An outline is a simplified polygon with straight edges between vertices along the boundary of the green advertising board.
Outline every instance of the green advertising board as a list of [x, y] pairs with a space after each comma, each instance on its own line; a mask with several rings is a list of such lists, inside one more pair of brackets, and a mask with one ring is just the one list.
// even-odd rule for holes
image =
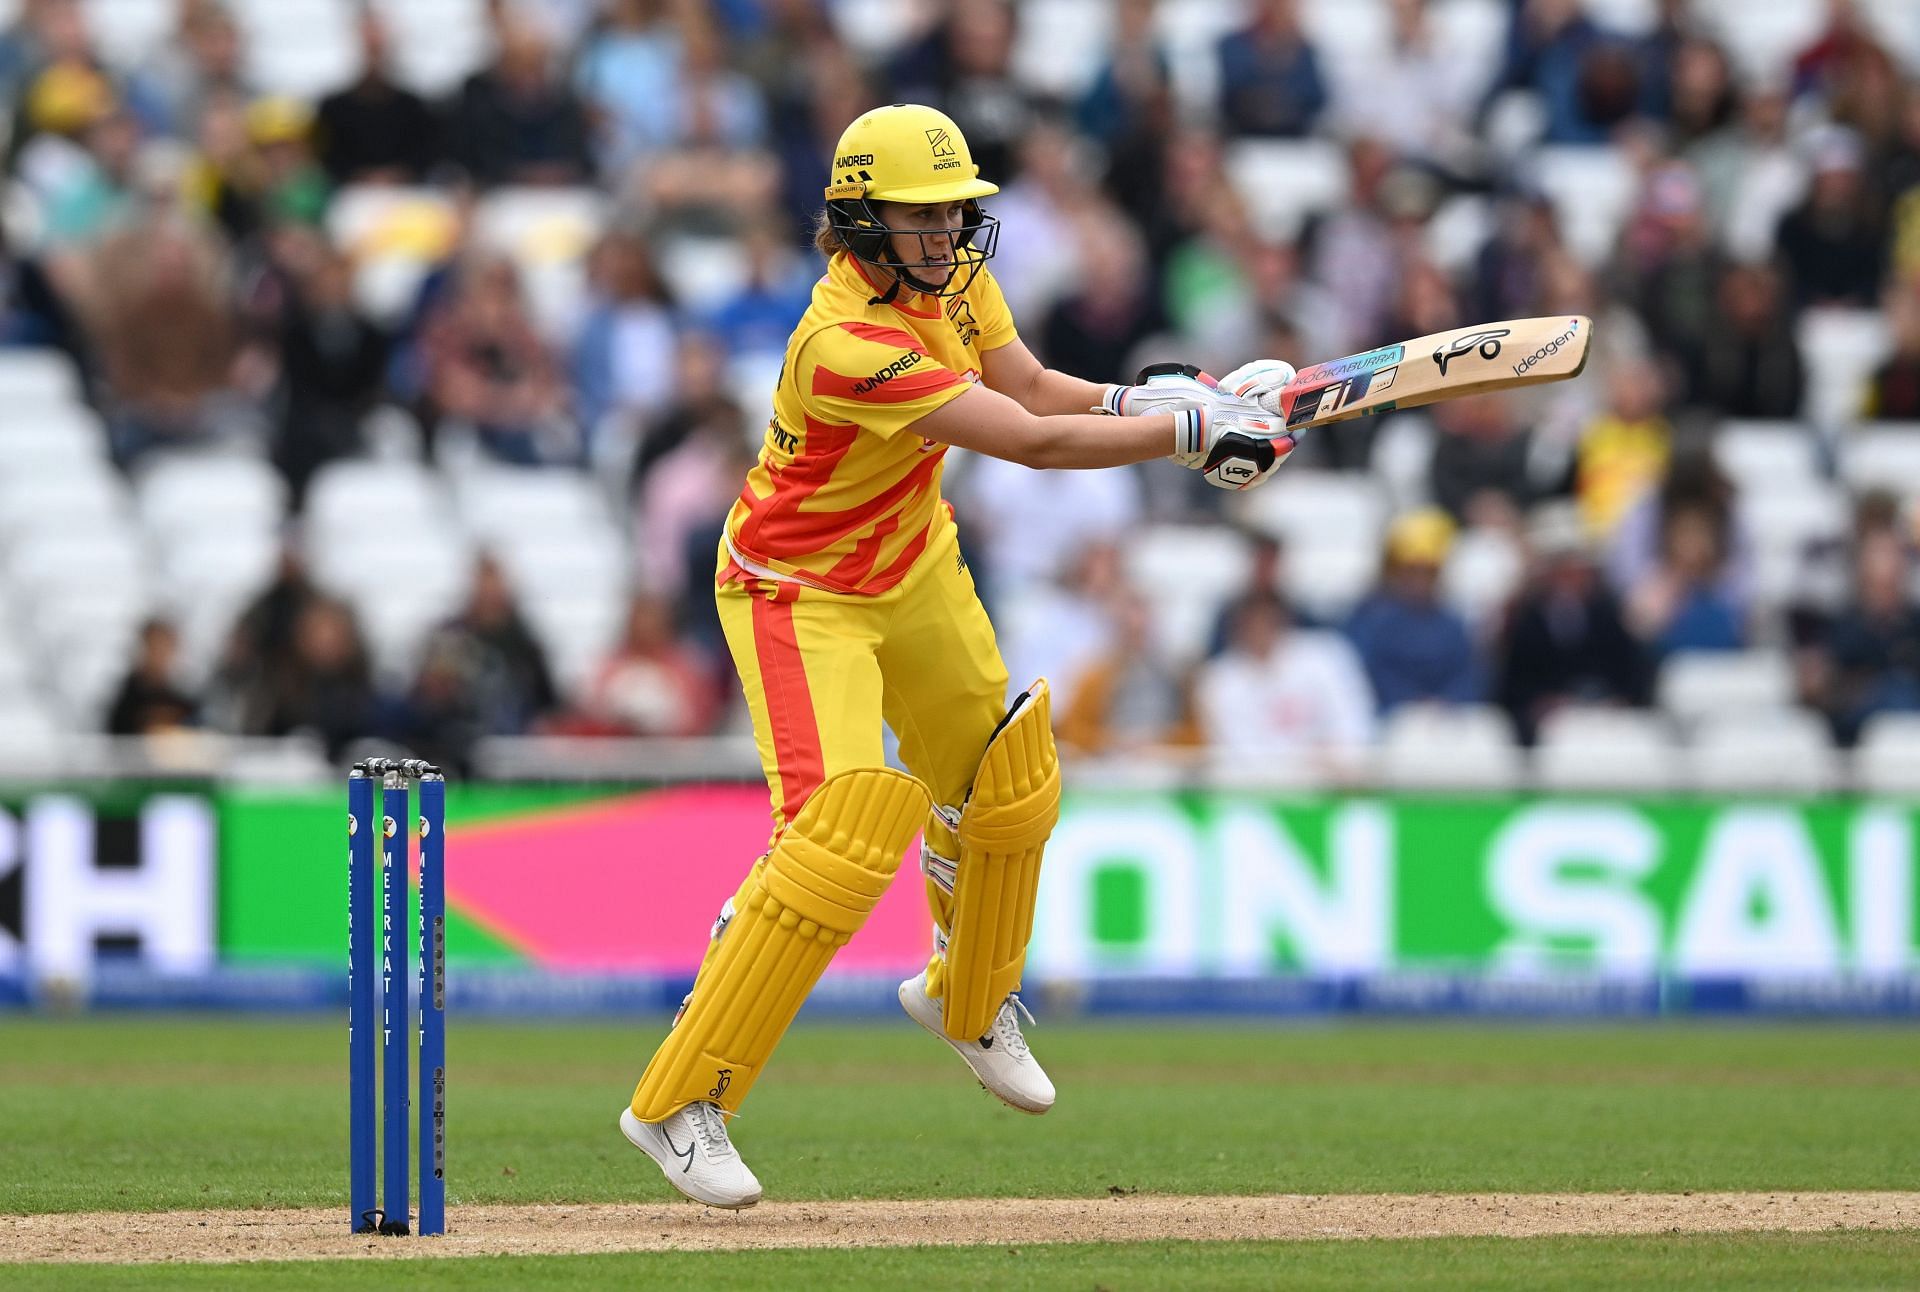
[[1903, 973], [1915, 968], [1914, 812], [1907, 806], [1848, 801], [1367, 797], [1297, 800], [1249, 794], [1082, 794], [1071, 795], [1049, 848], [1030, 967], [1048, 976], [1154, 975], [1363, 974], [1410, 969], [1528, 972], [1566, 970], [1692, 976]]

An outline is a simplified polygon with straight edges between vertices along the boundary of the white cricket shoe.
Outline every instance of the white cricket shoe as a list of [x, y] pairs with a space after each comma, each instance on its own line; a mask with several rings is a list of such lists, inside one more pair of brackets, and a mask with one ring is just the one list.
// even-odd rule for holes
[[754, 1206], [763, 1196], [760, 1183], [730, 1143], [721, 1109], [713, 1103], [694, 1101], [659, 1123], [646, 1123], [635, 1117], [630, 1106], [621, 1110], [618, 1124], [627, 1139], [654, 1160], [674, 1188], [692, 1200], [717, 1208], [738, 1209]]
[[1016, 1110], [1038, 1115], [1049, 1111], [1055, 1100], [1055, 1087], [1032, 1054], [1020, 1029], [1019, 1015], [1025, 1014], [1029, 1022], [1033, 1021], [1017, 994], [1010, 994], [1002, 1005], [988, 1033], [975, 1041], [959, 1041], [947, 1036], [943, 1028], [941, 1004], [926, 993], [924, 974], [917, 974], [901, 983], [897, 994], [906, 1013], [929, 1032], [946, 1042], [964, 1059], [984, 1088]]

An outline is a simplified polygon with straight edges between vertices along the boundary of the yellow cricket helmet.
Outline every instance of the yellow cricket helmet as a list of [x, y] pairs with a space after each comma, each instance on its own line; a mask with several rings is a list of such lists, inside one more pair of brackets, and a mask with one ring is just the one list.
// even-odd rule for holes
[[[977, 199], [999, 192], [997, 186], [980, 178], [966, 139], [952, 119], [931, 106], [896, 103], [866, 112], [847, 127], [836, 146], [830, 181], [824, 191], [827, 220], [856, 259], [890, 271], [907, 285], [931, 295], [956, 295], [965, 290], [997, 245], [998, 221], [982, 212]], [[965, 203], [961, 227], [952, 233], [952, 258], [926, 255], [916, 261], [899, 260], [889, 248], [889, 234], [911, 232], [891, 229], [870, 203], [893, 202], [915, 205], [954, 202]], [[944, 284], [928, 284], [910, 271], [941, 267], [951, 271], [970, 265], [970, 273], [949, 272]]]

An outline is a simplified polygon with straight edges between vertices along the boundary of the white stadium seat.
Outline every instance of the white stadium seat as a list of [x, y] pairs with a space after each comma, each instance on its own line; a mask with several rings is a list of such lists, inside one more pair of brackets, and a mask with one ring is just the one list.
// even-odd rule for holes
[[1588, 266], [1599, 265], [1611, 254], [1619, 231], [1635, 199], [1640, 181], [1623, 153], [1614, 150], [1573, 145], [1556, 145], [1537, 148], [1530, 162], [1533, 180], [1552, 200], [1569, 249]]
[[1246, 588], [1251, 559], [1245, 539], [1233, 529], [1214, 526], [1154, 525], [1137, 532], [1125, 546], [1124, 557], [1129, 578], [1152, 607], [1154, 628], [1160, 646], [1176, 661], [1192, 660], [1203, 654], [1221, 607]]
[[1383, 727], [1378, 763], [1381, 776], [1391, 786], [1408, 789], [1510, 789], [1523, 781], [1524, 760], [1505, 712], [1493, 706], [1450, 706], [1404, 705], [1388, 716]]
[[1347, 159], [1341, 147], [1323, 140], [1242, 139], [1229, 144], [1224, 161], [1226, 172], [1245, 205], [1256, 230], [1269, 239], [1295, 238], [1310, 215], [1336, 207], [1346, 198], [1350, 186]]
[[140, 516], [152, 532], [169, 535], [182, 530], [256, 530], [277, 528], [285, 516], [287, 492], [284, 480], [270, 464], [259, 458], [178, 454], [157, 456], [143, 464], [135, 483]]
[[1854, 775], [1857, 788], [1865, 793], [1911, 799], [1920, 797], [1920, 713], [1884, 713], [1873, 716], [1864, 724], [1854, 756]]
[[1794, 681], [1790, 662], [1784, 652], [1762, 649], [1733, 652], [1682, 652], [1667, 658], [1658, 675], [1659, 706], [1679, 721], [1689, 723], [1724, 714], [1780, 709], [1793, 704]]
[[1519, 544], [1509, 535], [1492, 529], [1468, 529], [1457, 537], [1441, 572], [1440, 589], [1444, 601], [1476, 627], [1484, 627], [1493, 621], [1517, 591], [1525, 573], [1525, 556]]
[[1795, 421], [1732, 421], [1725, 422], [1714, 435], [1711, 447], [1715, 461], [1735, 486], [1737, 493], [1791, 491], [1818, 487], [1821, 481], [1820, 444], [1811, 426]]
[[1810, 309], [1799, 318], [1795, 333], [1807, 370], [1806, 412], [1816, 426], [1826, 432], [1851, 423], [1859, 415], [1868, 379], [1890, 350], [1891, 340], [1887, 322], [1878, 310]]
[[1888, 490], [1910, 500], [1920, 496], [1920, 424], [1908, 423], [1897, 424], [1879, 423], [1860, 426], [1844, 435], [1839, 446], [1839, 465], [1842, 478], [1856, 492], [1871, 490]]
[[8, 348], [0, 350], [0, 406], [15, 411], [22, 405], [76, 403], [83, 397], [78, 371], [66, 353], [53, 349]]
[[1705, 716], [1695, 730], [1686, 755], [1692, 784], [1699, 790], [1717, 793], [1815, 793], [1835, 789], [1840, 782], [1840, 762], [1823, 719], [1808, 711], [1788, 708], [1748, 708]]
[[1534, 766], [1541, 789], [1560, 791], [1663, 791], [1678, 784], [1683, 768], [1679, 746], [1669, 726], [1655, 713], [1619, 708], [1580, 706], [1557, 709], [1542, 722]]

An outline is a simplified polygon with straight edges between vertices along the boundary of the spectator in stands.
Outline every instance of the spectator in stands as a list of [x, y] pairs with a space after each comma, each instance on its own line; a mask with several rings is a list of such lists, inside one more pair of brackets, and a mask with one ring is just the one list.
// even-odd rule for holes
[[1429, 411], [1437, 434], [1429, 470], [1429, 496], [1458, 523], [1479, 524], [1484, 512], [1528, 508], [1540, 491], [1529, 470], [1530, 433], [1516, 421], [1509, 396], [1494, 394], [1437, 403]]
[[178, 212], [173, 197], [154, 198], [151, 209], [98, 245], [84, 266], [79, 309], [106, 388], [107, 417], [115, 460], [125, 468], [154, 446], [202, 444], [219, 439], [261, 439], [263, 428], [254, 393], [241, 387], [244, 370], [231, 252], [219, 237]]
[[1145, 500], [1141, 474], [1132, 468], [1067, 473], [1036, 470], [1001, 459], [980, 456], [967, 460], [965, 476], [956, 482], [953, 504], [966, 520], [969, 556], [979, 563], [974, 575], [988, 604], [997, 608], [1014, 593], [1066, 577], [1088, 548], [1121, 543], [1145, 518]]
[[311, 475], [325, 463], [357, 452], [362, 446], [361, 424], [381, 396], [389, 346], [383, 331], [361, 313], [353, 298], [353, 266], [345, 255], [319, 239], [313, 241], [311, 260], [299, 266], [301, 274], [279, 338], [282, 383], [273, 458], [289, 482], [293, 509], [299, 510]]
[[263, 655], [243, 706], [243, 733], [270, 736], [310, 733], [322, 742], [330, 759], [338, 759], [348, 744], [377, 729], [378, 705], [368, 654], [353, 613], [347, 605], [328, 596], [315, 596], [302, 605], [292, 621], [290, 641], [284, 653]]
[[1300, 26], [1297, 0], [1255, 0], [1250, 24], [1221, 38], [1217, 48], [1219, 71], [1219, 117], [1223, 131], [1230, 136], [1299, 137], [1309, 134], [1328, 102], [1328, 90], [1315, 49]]
[[189, 175], [189, 188], [232, 240], [242, 243], [260, 234], [269, 225], [287, 221], [316, 226], [322, 219], [330, 195], [329, 184], [310, 150], [311, 114], [303, 103], [286, 97], [262, 98], [248, 104], [224, 92], [208, 97], [199, 125], [200, 152]]
[[766, 111], [760, 88], [747, 76], [728, 65], [726, 43], [704, 6], [680, 5], [670, 37], [658, 19], [658, 6], [643, 0], [617, 0], [609, 9], [606, 27], [594, 37], [583, 54], [577, 80], [598, 121], [603, 172], [614, 176], [649, 153], [702, 146], [736, 150], [759, 146], [766, 136]]
[[1730, 571], [1731, 517], [1724, 507], [1700, 497], [1677, 500], [1660, 510], [1655, 561], [1643, 577], [1625, 590], [1626, 623], [1657, 660], [1677, 652], [1739, 650], [1748, 643], [1747, 607], [1736, 595]]
[[1892, 525], [1866, 528], [1855, 539], [1852, 601], [1835, 617], [1825, 636], [1822, 667], [1812, 699], [1824, 708], [1839, 742], [1851, 746], [1874, 713], [1920, 711], [1920, 613], [1911, 594], [1911, 557], [1902, 535]]
[[474, 183], [484, 188], [502, 185], [574, 185], [589, 182], [594, 175], [586, 110], [558, 72], [557, 57], [543, 31], [536, 25], [508, 17], [496, 24], [497, 55], [492, 65], [470, 76], [452, 105], [445, 129], [454, 160]]
[[1192, 733], [1186, 714], [1187, 701], [1175, 671], [1162, 656], [1154, 640], [1154, 616], [1150, 604], [1136, 589], [1123, 588], [1117, 592], [1111, 610], [1114, 637], [1106, 650], [1088, 664], [1072, 694], [1063, 695], [1061, 714], [1056, 720], [1056, 736], [1065, 750], [1092, 756], [1111, 756], [1161, 749], [1170, 745], [1191, 743]]
[[439, 122], [427, 102], [392, 79], [388, 29], [376, 10], [369, 6], [359, 12], [360, 70], [355, 81], [321, 99], [316, 116], [318, 158], [335, 185], [362, 183], [416, 184], [425, 179], [443, 159]]
[[701, 406], [687, 433], [672, 449], [659, 455], [636, 490], [636, 554], [642, 572], [663, 594], [687, 598], [690, 614], [702, 628], [711, 627], [718, 642], [718, 623], [707, 591], [712, 581], [717, 535], [730, 508], [738, 498], [740, 481], [756, 459], [743, 415], [731, 401], [721, 398]]
[[1123, 382], [1131, 381], [1139, 365], [1131, 363], [1140, 344], [1165, 329], [1166, 322], [1153, 288], [1145, 247], [1137, 232], [1108, 207], [1089, 211], [1075, 224], [1073, 235], [1086, 262], [1099, 268], [1084, 276], [1044, 315], [1037, 351], [1052, 367], [1085, 375], [1088, 380]]
[[576, 79], [595, 122], [597, 143], [603, 174], [617, 175], [646, 151], [661, 147], [669, 132], [669, 119], [677, 109], [672, 99], [678, 87], [680, 44], [677, 26], [669, 20], [667, 0], [610, 0], [580, 53]]
[[1825, 25], [1812, 42], [1794, 56], [1792, 64], [1792, 85], [1795, 96], [1813, 95], [1819, 97], [1830, 96], [1853, 71], [1861, 57], [1882, 53], [1854, 0], [1827, 0], [1827, 16]]
[[162, 43], [130, 81], [128, 100], [148, 131], [182, 137], [193, 131], [210, 96], [218, 93], [248, 100], [255, 90], [246, 74], [242, 33], [229, 11], [219, 0], [181, 0], [174, 40]]
[[114, 735], [151, 735], [192, 727], [197, 721], [199, 703], [178, 681], [179, 638], [171, 622], [155, 617], [141, 626], [136, 658], [109, 709], [107, 731]]
[[1696, 168], [1725, 251], [1733, 260], [1750, 263], [1775, 256], [1775, 236], [1782, 218], [1801, 200], [1805, 189], [1805, 163], [1788, 135], [1788, 95], [1779, 87], [1764, 85], [1749, 88], [1738, 122], [1693, 144], [1684, 158]]
[[1910, 280], [1920, 275], [1920, 191], [1920, 136], [1920, 80], [1908, 83], [1900, 92], [1901, 109], [1899, 134], [1886, 159], [1876, 171], [1881, 191], [1891, 203], [1892, 270], [1899, 280]]
[[1015, 6], [1006, 0], [937, 0], [936, 19], [920, 39], [911, 43], [894, 59], [888, 71], [893, 100], [940, 104], [962, 129], [981, 174], [1011, 175], [1017, 172], [1015, 150], [1035, 120], [1035, 103], [1011, 72], [1011, 59], [1016, 19]]
[[1170, 93], [1168, 61], [1154, 30], [1155, 0], [1120, 0], [1114, 7], [1114, 28], [1102, 64], [1075, 107], [1075, 121], [1080, 131], [1105, 145], [1111, 155], [1133, 155], [1120, 145], [1153, 127], [1168, 109]]
[[1682, 154], [1730, 127], [1740, 112], [1739, 94], [1728, 55], [1718, 43], [1704, 37], [1684, 36], [1675, 45], [1668, 81], [1668, 125], [1671, 150]]
[[1074, 695], [1086, 670], [1111, 650], [1115, 632], [1113, 609], [1126, 583], [1120, 546], [1098, 533], [1071, 547], [1057, 542], [1060, 559], [1053, 563], [1055, 577], [1003, 581], [1010, 595], [989, 603], [996, 618], [997, 634], [1010, 676], [1046, 677], [1062, 696]]
[[134, 167], [140, 153], [140, 123], [120, 106], [104, 76], [80, 65], [55, 65], [38, 77], [27, 99], [25, 124], [31, 133], [15, 158], [15, 174], [39, 202], [47, 243], [59, 248], [92, 240], [127, 214], [134, 188]]
[[1886, 232], [1882, 215], [1864, 176], [1865, 157], [1858, 137], [1842, 127], [1821, 131], [1811, 146], [1812, 184], [1805, 200], [1782, 219], [1776, 237], [1797, 306], [1868, 308], [1878, 299], [1887, 257]]
[[1537, 508], [1527, 531], [1532, 568], [1511, 610], [1499, 644], [1495, 693], [1523, 743], [1533, 744], [1541, 721], [1555, 709], [1568, 703], [1645, 705], [1651, 687], [1643, 652], [1627, 628], [1618, 602], [1598, 574], [1580, 513], [1569, 504], [1556, 502]]
[[[1230, 598], [1219, 608], [1208, 636], [1205, 653], [1208, 658], [1220, 655], [1227, 649], [1240, 608], [1246, 601], [1271, 593], [1287, 598], [1286, 546], [1279, 536], [1265, 530], [1243, 529], [1242, 535], [1249, 553], [1249, 567], [1240, 591]], [[1300, 606], [1288, 600], [1287, 605], [1289, 620], [1296, 629], [1316, 629], [1324, 626]]]
[[690, 737], [709, 733], [721, 708], [721, 697], [712, 664], [675, 635], [672, 599], [641, 589], [632, 596], [621, 641], [597, 671], [588, 688], [584, 706], [591, 720], [610, 732], [629, 736]]
[[1610, 535], [1623, 515], [1664, 476], [1671, 451], [1673, 428], [1663, 411], [1666, 386], [1660, 370], [1649, 357], [1627, 356], [1617, 359], [1605, 375], [1606, 402], [1583, 427], [1575, 456], [1573, 490], [1590, 533], [1603, 539]]
[[1362, 664], [1345, 638], [1335, 632], [1297, 628], [1279, 595], [1262, 591], [1247, 596], [1238, 609], [1225, 653], [1200, 665], [1195, 684], [1195, 710], [1200, 736], [1211, 751], [1273, 768], [1277, 775], [1306, 768], [1335, 773], [1348, 769], [1354, 756], [1376, 740], [1375, 704]]
[[1766, 264], [1730, 265], [1722, 271], [1716, 294], [1720, 326], [1709, 330], [1696, 356], [1683, 372], [1688, 402], [1737, 418], [1790, 419], [1799, 415], [1806, 393], [1806, 371], [1785, 305], [1777, 270]]
[[[841, 41], [821, 39], [808, 47], [787, 98], [776, 104], [772, 129], [779, 174], [779, 207], [797, 234], [809, 229], [821, 205], [820, 176], [831, 173], [834, 147], [844, 126], [880, 102], [867, 69]], [[805, 237], [796, 237], [796, 245], [805, 245]]]
[[1087, 147], [1059, 121], [1042, 118], [1019, 145], [1020, 167], [1016, 178], [1004, 185], [995, 199], [994, 212], [1003, 224], [995, 256], [1008, 305], [1017, 320], [1041, 318], [1058, 298], [1087, 279], [1089, 269], [1105, 265], [1083, 245], [1080, 224], [1101, 218], [1103, 205], [1092, 185], [1093, 160]]
[[784, 355], [786, 341], [810, 302], [815, 275], [791, 245], [791, 239], [771, 220], [755, 220], [739, 238], [747, 269], [744, 279], [732, 292], [705, 311], [698, 326], [718, 340], [729, 358], [778, 362]]
[[609, 420], [601, 429], [606, 441], [600, 445], [595, 460], [612, 468], [626, 467], [629, 490], [637, 499], [656, 465], [705, 427], [724, 425], [738, 440], [758, 446], [763, 428], [748, 429], [728, 384], [726, 353], [710, 334], [689, 330], [679, 335], [670, 363], [670, 401], [648, 415]]
[[138, 201], [138, 172], [143, 142], [139, 123], [132, 113], [116, 106], [82, 129], [78, 137], [84, 148], [83, 164], [74, 167], [60, 187], [47, 194], [44, 234], [49, 244], [58, 249], [93, 243], [132, 216]]
[[1647, 178], [1637, 206], [1622, 234], [1617, 266], [1626, 295], [1638, 311], [1659, 350], [1675, 354], [1682, 365], [1695, 362], [1717, 324], [1715, 290], [1726, 263], [1710, 220], [1702, 185], [1692, 168], [1681, 161], [1660, 164]]
[[635, 442], [644, 428], [683, 392], [676, 384], [679, 342], [671, 296], [658, 274], [651, 247], [637, 231], [620, 226], [606, 233], [588, 257], [590, 304], [574, 343], [570, 364], [578, 415], [596, 447], [596, 457], [612, 436]]
[[1403, 203], [1410, 195], [1404, 186], [1391, 191], [1388, 178], [1394, 173], [1394, 155], [1377, 140], [1355, 139], [1348, 147], [1349, 192], [1345, 203], [1309, 225], [1303, 240], [1307, 277], [1324, 292], [1332, 321], [1324, 334], [1334, 354], [1349, 353], [1376, 343], [1385, 331], [1404, 267], [1403, 222], [1411, 213]]
[[1489, 104], [1508, 91], [1528, 91], [1537, 97], [1546, 117], [1543, 141], [1550, 144], [1604, 143], [1611, 121], [1596, 118], [1596, 106], [1588, 83], [1594, 62], [1607, 54], [1610, 38], [1583, 12], [1579, 0], [1519, 0], [1513, 6], [1503, 63], [1488, 93]]
[[1920, 421], [1920, 286], [1908, 282], [1892, 285], [1886, 294], [1885, 309], [1892, 336], [1892, 352], [1875, 370], [1869, 382], [1863, 413], [1869, 419], [1891, 421]]
[[1553, 203], [1545, 193], [1528, 190], [1507, 194], [1497, 207], [1493, 231], [1478, 252], [1469, 282], [1472, 318], [1491, 319], [1530, 317], [1546, 313], [1544, 302], [1548, 278], [1555, 261], [1566, 256]]
[[1379, 712], [1383, 715], [1406, 703], [1478, 703], [1485, 695], [1486, 677], [1464, 618], [1438, 598], [1440, 574], [1453, 544], [1454, 524], [1442, 510], [1428, 508], [1398, 516], [1388, 530], [1380, 581], [1356, 608], [1345, 628], [1364, 666]]
[[479, 735], [517, 735], [529, 732], [556, 707], [558, 696], [543, 648], [518, 610], [502, 568], [489, 554], [477, 560], [467, 601], [458, 613], [431, 634], [426, 653], [428, 664], [416, 685], [406, 724], [409, 731], [460, 729]]
[[84, 367], [84, 356], [71, 311], [48, 263], [41, 256], [19, 252], [8, 241], [4, 220], [0, 222], [0, 346], [53, 347], [66, 352]]
[[53, 10], [66, 10], [79, 22], [78, 0], [24, 0], [0, 27], [0, 102], [12, 107], [17, 104], [31, 75], [47, 62], [46, 45], [42, 30]]
[[1473, 142], [1465, 129], [1480, 85], [1473, 79], [1479, 69], [1439, 43], [1428, 20], [1428, 0], [1390, 0], [1390, 31], [1386, 43], [1366, 47], [1365, 56], [1347, 61], [1333, 79], [1333, 116], [1347, 136], [1378, 139], [1403, 158], [1448, 173], [1471, 166]]
[[444, 429], [470, 430], [486, 455], [517, 466], [576, 463], [582, 458], [579, 432], [568, 411], [569, 396], [562, 368], [532, 325], [514, 263], [502, 257], [478, 257], [463, 266], [450, 305], [429, 324], [421, 345], [427, 361], [428, 394]]
[[32, 50], [34, 61], [28, 65], [21, 93], [13, 107], [8, 152], [14, 174], [36, 193], [45, 194], [60, 187], [70, 169], [80, 160], [79, 134], [119, 106], [121, 98], [115, 80], [96, 56], [79, 0], [51, 0], [34, 13]]

